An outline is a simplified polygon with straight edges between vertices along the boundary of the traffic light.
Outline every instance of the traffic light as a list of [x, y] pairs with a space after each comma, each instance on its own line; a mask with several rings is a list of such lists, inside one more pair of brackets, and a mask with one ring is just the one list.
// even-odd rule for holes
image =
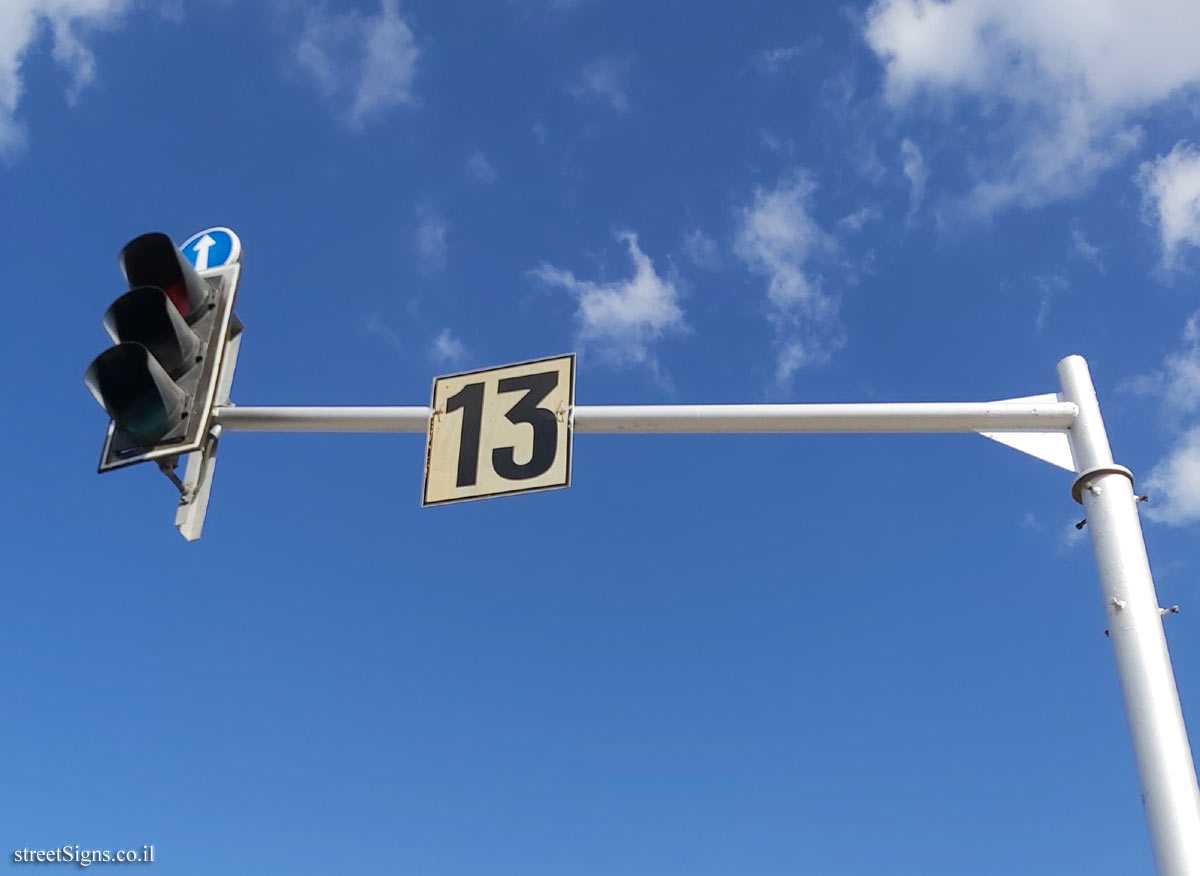
[[152, 233], [135, 238], [121, 250], [119, 262], [130, 288], [104, 314], [103, 325], [116, 344], [99, 355], [85, 372], [85, 384], [111, 418], [99, 466], [100, 472], [154, 459], [169, 473], [179, 455], [203, 449], [230, 338], [242, 329], [232, 311], [241, 264], [236, 261], [198, 273], [166, 234]]

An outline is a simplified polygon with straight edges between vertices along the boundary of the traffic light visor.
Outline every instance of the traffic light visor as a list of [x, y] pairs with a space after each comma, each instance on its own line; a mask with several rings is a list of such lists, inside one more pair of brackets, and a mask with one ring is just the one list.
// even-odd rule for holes
[[166, 294], [158, 287], [144, 286], [129, 291], [116, 300], [105, 313], [102, 324], [115, 342], [136, 342], [146, 347], [171, 378], [178, 378], [196, 364], [201, 347], [201, 340], [188, 326]]
[[150, 233], [138, 237], [128, 243], [122, 250], [119, 257], [121, 267], [131, 287], [152, 286], [162, 289], [188, 324], [192, 324], [202, 316], [212, 296], [212, 288], [200, 277], [167, 235], [162, 233]]
[[139, 343], [125, 342], [108, 349], [94, 360], [85, 373], [85, 383], [119, 429], [135, 440], [153, 443], [168, 434], [184, 417], [187, 394], [174, 383], [148, 349]]

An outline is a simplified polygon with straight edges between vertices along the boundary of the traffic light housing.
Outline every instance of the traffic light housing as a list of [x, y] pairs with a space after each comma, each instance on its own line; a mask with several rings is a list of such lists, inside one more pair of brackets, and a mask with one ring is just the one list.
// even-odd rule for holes
[[237, 262], [197, 272], [167, 235], [153, 232], [134, 239], [121, 250], [119, 262], [130, 288], [104, 314], [103, 325], [116, 344], [99, 355], [85, 372], [85, 384], [111, 418], [99, 465], [100, 472], [152, 460], [171, 468], [177, 456], [202, 449], [206, 440], [229, 340], [242, 329], [232, 311], [241, 267]]

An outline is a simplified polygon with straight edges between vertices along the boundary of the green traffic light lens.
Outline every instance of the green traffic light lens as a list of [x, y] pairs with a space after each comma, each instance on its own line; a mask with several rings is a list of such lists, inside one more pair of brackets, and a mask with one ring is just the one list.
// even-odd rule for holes
[[121, 343], [107, 350], [95, 359], [85, 374], [85, 383], [112, 419], [116, 426], [135, 440], [146, 443], [155, 443], [182, 422], [185, 412], [186, 395], [170, 378], [147, 348], [137, 343]]
[[152, 442], [164, 436], [171, 428], [168, 413], [158, 392], [151, 387], [129, 400], [113, 417], [118, 427], [135, 439]]

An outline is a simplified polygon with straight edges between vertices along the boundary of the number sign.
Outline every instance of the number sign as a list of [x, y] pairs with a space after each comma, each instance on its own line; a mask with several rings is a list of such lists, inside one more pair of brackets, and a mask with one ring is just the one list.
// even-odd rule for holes
[[571, 440], [570, 415], [574, 400], [575, 358], [573, 354], [434, 379], [423, 501], [423, 506], [569, 486], [571, 467]]

